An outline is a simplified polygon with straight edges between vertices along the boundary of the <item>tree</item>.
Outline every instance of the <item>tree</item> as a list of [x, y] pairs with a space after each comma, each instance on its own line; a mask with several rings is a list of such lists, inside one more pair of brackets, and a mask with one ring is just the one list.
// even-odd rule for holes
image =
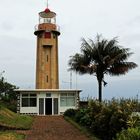
[[18, 88], [14, 85], [10, 83], [6, 82], [6, 81], [2, 75], [0, 75], [0, 97], [5, 100], [10, 101], [16, 100], [16, 94], [14, 90], [15, 89], [16, 89]]
[[99, 100], [101, 103], [102, 99], [102, 84], [104, 84], [104, 87], [107, 83], [104, 80], [104, 75], [107, 74], [113, 76], [118, 76], [126, 74], [128, 71], [137, 67], [137, 64], [133, 62], [127, 62], [127, 59], [134, 53], [130, 52], [129, 53], [130, 49], [129, 48], [125, 48], [121, 47], [118, 43], [117, 38], [114, 38], [110, 40], [104, 39], [99, 35], [98, 34], [95, 40], [96, 41], [94, 41], [90, 39], [87, 42], [83, 37], [81, 45], [81, 53], [76, 53], [73, 57], [72, 55], [69, 61], [70, 70], [72, 70], [77, 72], [80, 74], [87, 74], [93, 75], [93, 74], [97, 77], [99, 94]]

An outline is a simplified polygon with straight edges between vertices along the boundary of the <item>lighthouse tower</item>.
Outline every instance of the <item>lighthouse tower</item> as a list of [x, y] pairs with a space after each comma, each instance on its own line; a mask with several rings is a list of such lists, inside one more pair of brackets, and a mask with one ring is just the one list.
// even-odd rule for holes
[[58, 64], [58, 37], [60, 34], [59, 27], [60, 26], [56, 25], [56, 13], [47, 8], [45, 10], [39, 13], [39, 23], [40, 24], [36, 25], [34, 34], [37, 36], [37, 51], [36, 70], [36, 89], [58, 89], [59, 87], [59, 83]]
[[58, 37], [60, 34], [59, 26], [56, 25], [56, 13], [50, 10], [47, 5], [47, 8], [43, 11], [39, 13], [39, 24], [35, 26], [35, 31], [34, 33], [37, 37], [37, 46], [36, 67], [36, 89], [19, 89], [15, 90], [17, 93], [17, 112], [22, 114], [43, 115], [58, 115], [63, 114], [66, 110], [71, 108], [76, 109], [79, 107], [79, 95], [81, 91], [82, 90], [72, 89], [59, 89], [59, 84], [58, 63]]

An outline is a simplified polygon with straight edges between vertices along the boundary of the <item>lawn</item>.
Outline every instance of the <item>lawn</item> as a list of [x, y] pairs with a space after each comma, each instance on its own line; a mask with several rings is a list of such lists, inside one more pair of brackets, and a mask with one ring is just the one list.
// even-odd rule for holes
[[24, 135], [17, 134], [14, 132], [0, 132], [0, 140], [24, 140], [25, 135], [24, 137]]
[[0, 126], [9, 129], [7, 128], [12, 129], [29, 129], [31, 127], [33, 120], [33, 118], [29, 116], [21, 115], [17, 114], [2, 106], [0, 108]]
[[24, 140], [24, 138], [25, 136], [21, 134], [17, 134], [14, 130], [26, 130], [30, 129], [31, 126], [33, 121], [33, 117], [28, 116], [24, 115], [20, 115], [13, 112], [5, 107], [1, 105], [0, 106], [0, 140]]

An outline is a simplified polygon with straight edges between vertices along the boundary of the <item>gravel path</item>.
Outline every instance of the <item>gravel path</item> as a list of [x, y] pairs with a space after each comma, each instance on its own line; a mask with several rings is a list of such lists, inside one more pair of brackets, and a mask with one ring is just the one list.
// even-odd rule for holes
[[25, 140], [90, 140], [84, 135], [77, 129], [69, 123], [67, 121], [66, 122], [62, 116], [39, 116], [37, 117], [36, 117], [32, 127], [30, 131], [25, 132], [26, 136]]

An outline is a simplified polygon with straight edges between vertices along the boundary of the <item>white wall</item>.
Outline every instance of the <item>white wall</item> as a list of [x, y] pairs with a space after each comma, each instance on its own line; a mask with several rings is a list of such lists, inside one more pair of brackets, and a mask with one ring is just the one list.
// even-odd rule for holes
[[[37, 94], [37, 107], [22, 107], [21, 104], [22, 106], [21, 100], [22, 102], [21, 96], [22, 98], [21, 94], [22, 96], [22, 91], [20, 94], [20, 113], [25, 113], [38, 114], [39, 116], [39, 98], [44, 98], [44, 102], [45, 100], [45, 98], [52, 98], [52, 115], [54, 114], [53, 111], [53, 98], [58, 98], [58, 115], [60, 115], [60, 113], [64, 113], [66, 110], [71, 108], [76, 109], [77, 107], [77, 99], [78, 95], [76, 92], [75, 97], [75, 106], [64, 107], [60, 106], [60, 94], [62, 93], [56, 92], [55, 93], [53, 92], [51, 93], [51, 97], [46, 97], [46, 93], [50, 93], [48, 92], [32, 92]], [[45, 101], [44, 103], [44, 113], [45, 111]], [[30, 93], [29, 91], [28, 93]]]
[[38, 108], [36, 107], [21, 107], [20, 109], [20, 113], [21, 113], [25, 114], [23, 113], [27, 114], [25, 113], [29, 114], [31, 113], [32, 114], [38, 114]]

